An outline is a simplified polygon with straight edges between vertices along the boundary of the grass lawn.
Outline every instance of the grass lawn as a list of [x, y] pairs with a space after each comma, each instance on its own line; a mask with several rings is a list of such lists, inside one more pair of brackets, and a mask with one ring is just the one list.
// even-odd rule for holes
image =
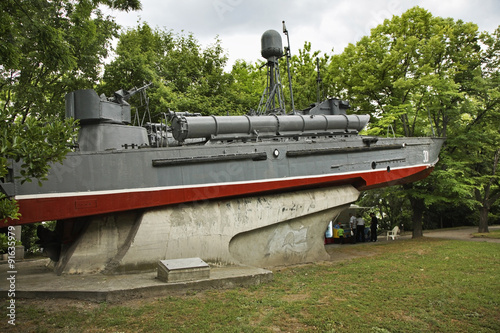
[[326, 262], [274, 269], [274, 282], [254, 287], [228, 290], [211, 290], [155, 299], [138, 299], [119, 304], [103, 304], [66, 300], [16, 300], [16, 327], [10, 327], [5, 316], [0, 323], [0, 331], [5, 332], [455, 332], [500, 332], [500, 244], [423, 238], [416, 240], [400, 240], [394, 242], [337, 247], [334, 251], [361, 251], [371, 255], [350, 260]]

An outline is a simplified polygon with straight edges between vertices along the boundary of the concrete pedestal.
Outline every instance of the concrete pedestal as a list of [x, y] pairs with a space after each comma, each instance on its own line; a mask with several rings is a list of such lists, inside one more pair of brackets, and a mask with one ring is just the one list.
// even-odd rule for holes
[[152, 209], [142, 212], [121, 213], [89, 218], [85, 232], [70, 246], [63, 249], [61, 258], [56, 267], [57, 274], [78, 273], [98, 273], [111, 274], [155, 269], [159, 260], [198, 257], [209, 263], [216, 265], [246, 265], [260, 267], [268, 267], [324, 260], [329, 258], [324, 248], [324, 233], [329, 222], [358, 198], [359, 192], [351, 185], [332, 187], [243, 198], [193, 203]]

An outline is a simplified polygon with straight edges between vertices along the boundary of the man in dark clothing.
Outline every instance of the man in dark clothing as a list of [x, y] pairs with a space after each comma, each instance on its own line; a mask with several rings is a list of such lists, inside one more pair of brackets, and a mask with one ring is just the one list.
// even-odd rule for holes
[[371, 218], [370, 233], [370, 241], [375, 242], [377, 241], [377, 232], [378, 220], [374, 213], [370, 213]]

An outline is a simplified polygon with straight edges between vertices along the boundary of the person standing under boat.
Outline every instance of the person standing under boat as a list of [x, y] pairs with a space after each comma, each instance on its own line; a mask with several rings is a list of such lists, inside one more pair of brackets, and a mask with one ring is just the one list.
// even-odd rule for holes
[[365, 235], [364, 231], [365, 227], [365, 222], [359, 213], [356, 219], [356, 223], [357, 241], [364, 242], [365, 242]]
[[370, 233], [370, 241], [375, 242], [377, 241], [377, 232], [378, 220], [374, 213], [370, 213], [371, 218]]
[[351, 235], [354, 239], [354, 243], [356, 243], [357, 239], [356, 228], [357, 224], [357, 220], [354, 214], [350, 213], [349, 228], [350, 226], [351, 231]]

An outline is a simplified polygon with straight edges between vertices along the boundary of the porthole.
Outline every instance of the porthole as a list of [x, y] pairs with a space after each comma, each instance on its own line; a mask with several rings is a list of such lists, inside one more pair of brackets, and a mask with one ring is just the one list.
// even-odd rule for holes
[[280, 152], [278, 151], [280, 150], [276, 149], [273, 151], [273, 155], [275, 158], [279, 157]]
[[371, 163], [371, 165], [372, 169], [376, 169], [377, 165], [375, 161]]

